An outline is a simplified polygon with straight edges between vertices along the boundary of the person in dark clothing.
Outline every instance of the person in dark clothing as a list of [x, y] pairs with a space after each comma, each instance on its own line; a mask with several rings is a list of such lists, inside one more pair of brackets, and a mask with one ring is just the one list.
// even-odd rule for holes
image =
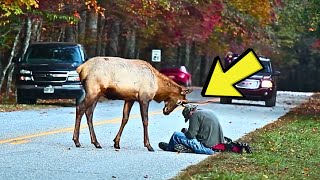
[[217, 144], [224, 143], [224, 137], [222, 129], [219, 121], [217, 117], [212, 110], [206, 109], [198, 109], [196, 105], [189, 104], [183, 109], [182, 113], [185, 119], [185, 123], [189, 121], [189, 125], [188, 129], [184, 128], [179, 132], [174, 132], [170, 139], [169, 143], [161, 142], [159, 143], [159, 147], [163, 150], [168, 151], [189, 152], [193, 152], [199, 154], [206, 154], [210, 155], [216, 153], [211, 148]]
[[229, 53], [228, 51], [224, 59], [225, 63], [224, 61], [224, 67], [226, 68], [232, 63], [234, 55], [230, 50]]

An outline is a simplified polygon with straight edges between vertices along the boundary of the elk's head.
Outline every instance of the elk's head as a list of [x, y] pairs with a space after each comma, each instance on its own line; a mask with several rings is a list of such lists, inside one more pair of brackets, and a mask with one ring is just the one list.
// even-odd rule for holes
[[188, 101], [185, 96], [193, 91], [190, 89], [183, 89], [177, 94], [172, 94], [163, 102], [165, 103], [165, 107], [163, 109], [163, 114], [165, 115], [169, 115], [174, 109], [180, 105], [182, 105], [188, 103]]

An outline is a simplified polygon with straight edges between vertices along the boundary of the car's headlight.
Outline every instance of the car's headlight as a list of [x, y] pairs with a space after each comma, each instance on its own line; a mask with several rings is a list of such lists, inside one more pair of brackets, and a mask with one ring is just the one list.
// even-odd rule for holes
[[181, 78], [183, 78], [187, 75], [183, 74], [179, 74], [180, 79]]
[[21, 76], [20, 75], [19, 80], [24, 81], [31, 81], [32, 79], [32, 77], [26, 76]]
[[69, 72], [68, 81], [80, 81], [80, 78], [78, 73], [76, 72], [78, 71], [71, 71]]
[[273, 85], [272, 81], [268, 80], [263, 80], [261, 86], [261, 87], [266, 88], [272, 88], [273, 86]]
[[20, 72], [20, 74], [31, 74], [31, 71], [23, 69], [21, 69]]
[[75, 71], [70, 71], [68, 75], [68, 79], [66, 80], [71, 81], [80, 81], [79, 74]]
[[80, 81], [80, 80], [79, 76], [76, 76], [72, 77], [68, 77], [68, 79], [66, 80], [71, 81]]

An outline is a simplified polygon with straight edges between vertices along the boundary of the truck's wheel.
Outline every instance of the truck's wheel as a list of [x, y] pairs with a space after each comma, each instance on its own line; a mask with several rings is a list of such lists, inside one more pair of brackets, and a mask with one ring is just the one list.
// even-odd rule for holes
[[17, 98], [17, 103], [20, 104], [36, 104], [37, 100], [38, 99], [29, 99], [18, 97]]
[[270, 98], [265, 101], [265, 106], [268, 107], [274, 107], [276, 103], [276, 91]]
[[78, 105], [84, 100], [85, 96], [85, 92], [86, 91], [82, 90], [82, 95], [76, 98], [76, 107]]
[[36, 99], [30, 98], [32, 99], [24, 97], [21, 93], [20, 94], [18, 90], [17, 94], [17, 97], [16, 98], [17, 104], [36, 104], [37, 100], [38, 99]]

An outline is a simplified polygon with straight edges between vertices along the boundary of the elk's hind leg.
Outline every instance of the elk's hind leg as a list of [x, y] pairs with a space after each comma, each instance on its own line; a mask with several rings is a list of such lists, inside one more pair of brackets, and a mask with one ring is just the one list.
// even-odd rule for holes
[[81, 121], [82, 117], [85, 112], [86, 106], [85, 108], [85, 104], [86, 103], [83, 102], [79, 103], [76, 107], [76, 115], [75, 126], [73, 136], [73, 140], [75, 144], [76, 147], [80, 147], [82, 145], [79, 142], [79, 133]]
[[91, 143], [97, 148], [102, 148], [98, 142], [95, 134], [92, 121], [93, 115], [94, 110], [98, 101], [98, 98], [96, 98], [96, 99], [92, 105], [92, 106], [89, 107], [86, 111], [87, 123], [89, 128], [91, 140]]
[[120, 145], [119, 144], [121, 136], [122, 133], [124, 128], [128, 121], [130, 112], [132, 107], [134, 103], [134, 101], [125, 101], [123, 109], [123, 116], [120, 128], [116, 136], [113, 141], [114, 141], [114, 148], [119, 149], [120, 149]]
[[96, 93], [94, 94], [86, 94], [86, 96], [84, 100], [79, 104], [76, 107], [76, 116], [74, 132], [73, 136], [73, 140], [76, 146], [76, 147], [80, 147], [82, 145], [79, 142], [79, 135], [81, 120], [84, 113], [86, 112], [88, 108], [92, 106], [95, 101], [93, 101], [97, 98], [98, 94]]

